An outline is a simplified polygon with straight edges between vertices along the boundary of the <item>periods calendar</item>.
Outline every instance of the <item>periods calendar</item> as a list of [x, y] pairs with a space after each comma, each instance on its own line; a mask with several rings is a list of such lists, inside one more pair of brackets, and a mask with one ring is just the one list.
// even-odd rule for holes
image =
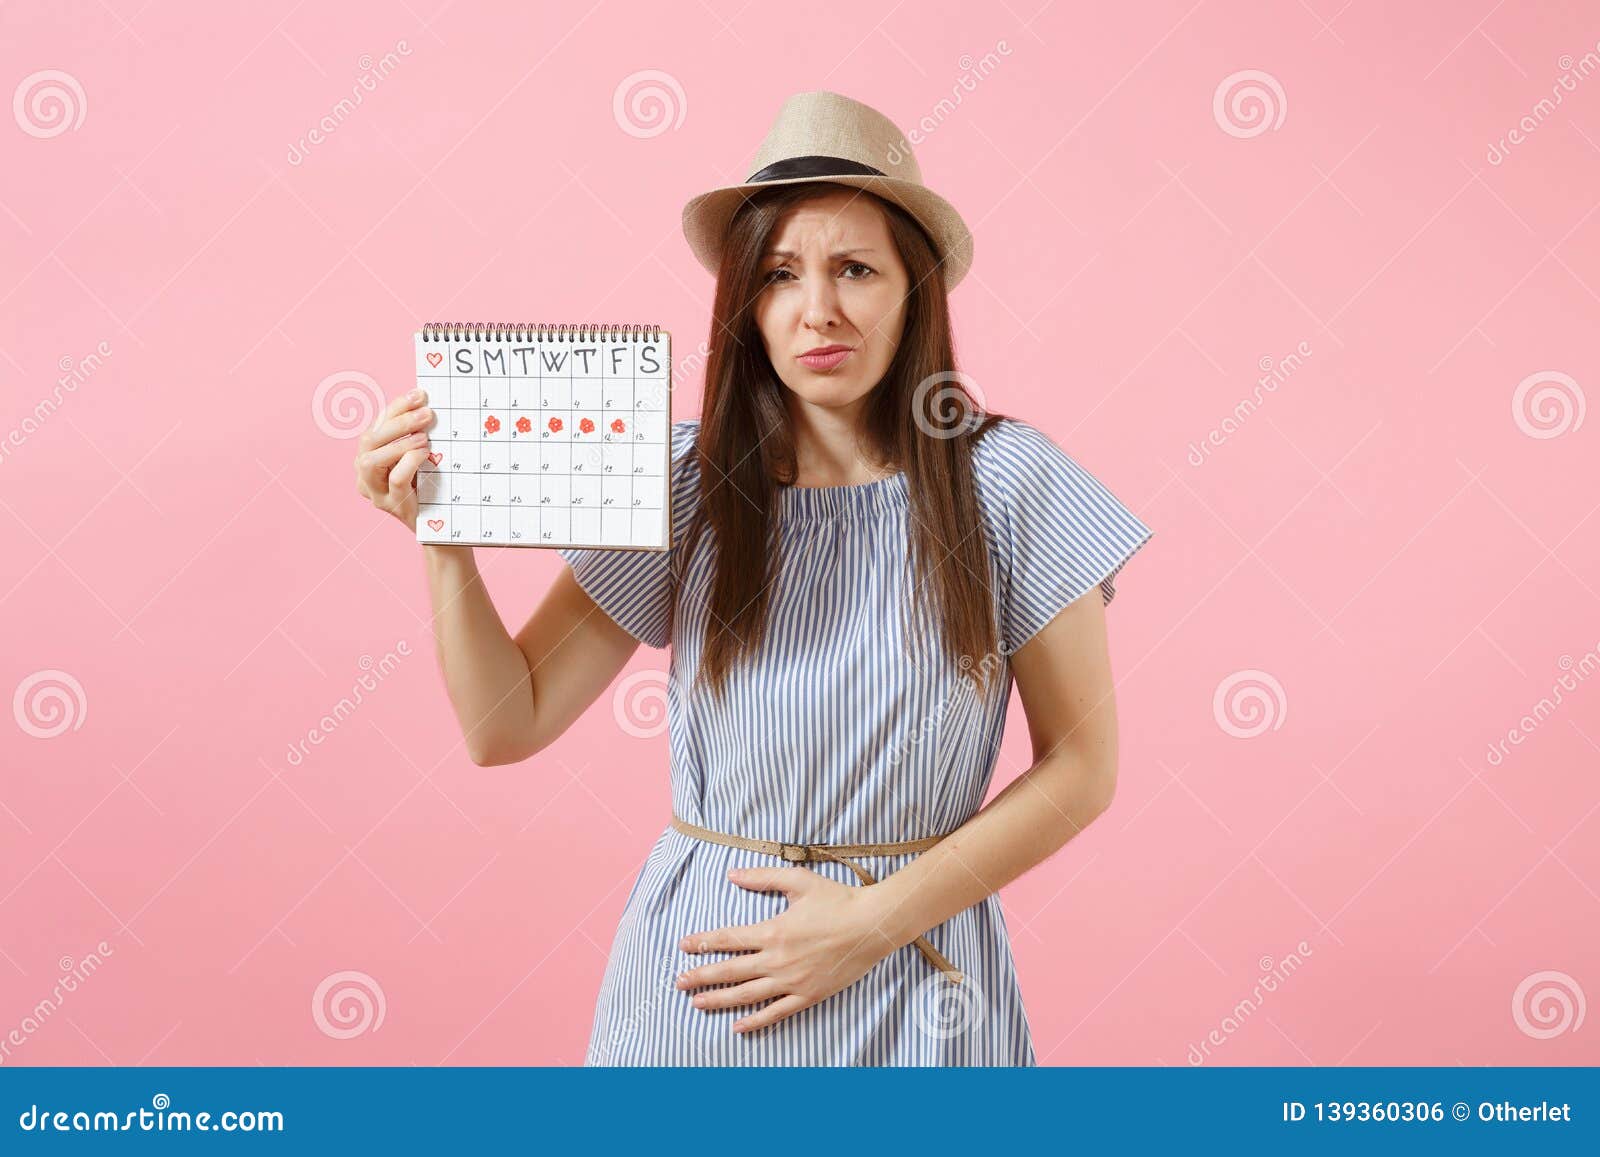
[[418, 473], [418, 542], [495, 546], [572, 547], [666, 550], [670, 540], [670, 334], [651, 324], [428, 323], [414, 334], [417, 380], [437, 418], [428, 429], [430, 454]]

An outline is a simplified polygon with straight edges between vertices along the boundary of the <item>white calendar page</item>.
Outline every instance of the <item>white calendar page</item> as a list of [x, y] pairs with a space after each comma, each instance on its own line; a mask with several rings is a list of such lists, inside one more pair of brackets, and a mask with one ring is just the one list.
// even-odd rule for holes
[[663, 550], [670, 544], [670, 335], [658, 329], [591, 333], [467, 325], [459, 328], [427, 327], [414, 334], [417, 380], [437, 418], [428, 430], [430, 456], [418, 473], [418, 542], [492, 546], [587, 547]]

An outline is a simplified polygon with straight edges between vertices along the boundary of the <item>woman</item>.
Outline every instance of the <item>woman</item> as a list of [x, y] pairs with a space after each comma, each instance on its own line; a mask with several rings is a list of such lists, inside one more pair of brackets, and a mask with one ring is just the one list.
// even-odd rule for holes
[[[803, 93], [786, 102], [745, 183], [698, 196], [684, 208], [685, 236], [717, 281], [703, 414], [671, 426], [671, 551], [562, 549], [568, 564], [515, 640], [507, 634], [479, 581], [470, 547], [425, 546], [442, 665], [472, 760], [483, 765], [522, 761], [557, 739], [610, 684], [640, 643], [672, 649], [668, 686], [673, 819], [656, 840], [628, 898], [602, 985], [586, 1064], [1034, 1065], [1035, 1056], [996, 890], [1052, 854], [1110, 804], [1116, 775], [1116, 726], [1104, 620], [1116, 573], [1153, 533], [1094, 478], [1030, 423], [979, 413], [954, 365], [946, 295], [969, 267], [972, 238], [953, 207], [927, 189], [899, 130], [873, 109], [832, 93]], [[414, 528], [416, 464], [425, 452], [429, 410], [413, 398], [398, 400], [363, 440], [357, 468], [363, 494]], [[983, 809], [1015, 679], [1027, 717], [1036, 763]]]

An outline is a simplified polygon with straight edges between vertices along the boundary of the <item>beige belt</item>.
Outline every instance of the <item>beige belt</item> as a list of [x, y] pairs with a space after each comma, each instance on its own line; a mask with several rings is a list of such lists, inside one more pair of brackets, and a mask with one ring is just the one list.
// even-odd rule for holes
[[[869, 871], [845, 856], [897, 854], [924, 851], [941, 841], [944, 836], [933, 836], [903, 841], [868, 844], [792, 844], [771, 840], [758, 840], [715, 831], [681, 819], [674, 814], [670, 825], [685, 835], [711, 842], [775, 856], [791, 862], [830, 860], [850, 868], [863, 883], [869, 885], [877, 882]], [[923, 936], [919, 935], [912, 943], [943, 974], [954, 983], [962, 982], [963, 974]]]

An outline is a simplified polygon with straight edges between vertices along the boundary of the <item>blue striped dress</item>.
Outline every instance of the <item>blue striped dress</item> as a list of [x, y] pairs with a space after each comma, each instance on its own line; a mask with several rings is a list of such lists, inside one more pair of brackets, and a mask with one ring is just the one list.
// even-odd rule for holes
[[[956, 829], [983, 806], [1002, 738], [1012, 681], [1007, 658], [1071, 601], [1097, 585], [1109, 604], [1115, 574], [1153, 533], [1103, 485], [1031, 423], [1007, 417], [991, 427], [973, 447], [975, 479], [989, 554], [1000, 653], [984, 659], [998, 670], [985, 696], [900, 612], [918, 597], [904, 568], [910, 496], [903, 473], [856, 486], [779, 488], [780, 559], [769, 595], [769, 635], [754, 663], [736, 665], [722, 701], [691, 685], [701, 655], [714, 544], [706, 535], [675, 591], [664, 552], [562, 549], [576, 579], [603, 611], [649, 647], [671, 648], [667, 683], [671, 797], [677, 815], [713, 830], [794, 843], [869, 843], [911, 839]], [[679, 950], [684, 934], [772, 918], [788, 903], [781, 892], [750, 892], [725, 878], [729, 866], [789, 866], [775, 857], [698, 840], [672, 828], [664, 823], [628, 896], [600, 990], [585, 1065], [1034, 1065], [1036, 1061], [1000, 901], [995, 893], [924, 934], [967, 978], [954, 986], [911, 944], [896, 950], [842, 991], [766, 1028], [735, 1035], [733, 1021], [761, 1006], [702, 1011], [673, 982], [680, 971], [730, 956]], [[700, 420], [687, 418], [671, 426], [672, 547], [679, 550], [698, 499], [698, 465], [691, 452]], [[915, 853], [858, 858], [879, 880], [910, 863]], [[846, 866], [822, 860], [804, 866], [852, 887], [860, 884]]]

